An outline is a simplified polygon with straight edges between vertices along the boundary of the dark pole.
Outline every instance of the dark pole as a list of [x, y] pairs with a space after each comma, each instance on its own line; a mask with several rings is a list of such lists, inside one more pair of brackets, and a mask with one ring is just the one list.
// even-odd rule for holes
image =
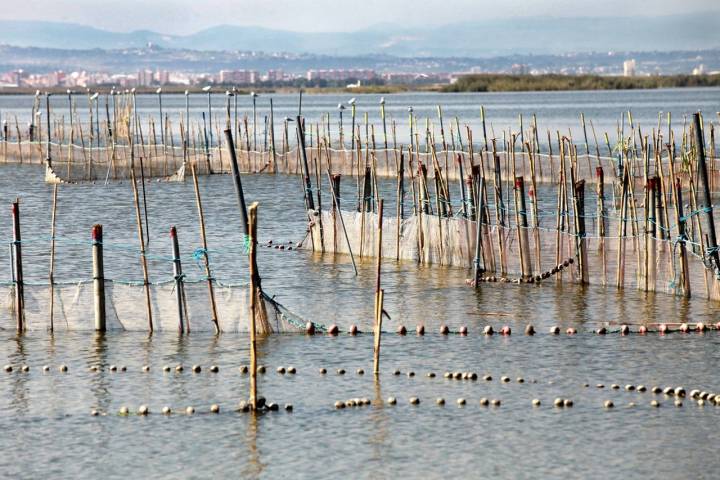
[[237, 161], [236, 153], [231, 129], [225, 129], [226, 142], [229, 153], [233, 180], [239, 205], [244, 234], [249, 235], [248, 217], [246, 204]]
[[305, 181], [305, 196], [306, 206], [308, 210], [315, 210], [313, 198], [311, 193], [312, 187], [309, 175], [309, 170], [308, 165], [307, 154], [305, 146], [305, 137], [304, 128], [301, 116], [296, 117], [297, 128], [303, 164], [303, 174]]
[[720, 257], [717, 250], [717, 243], [711, 198], [710, 193], [710, 186], [708, 181], [706, 161], [704, 146], [704, 138], [700, 120], [700, 113], [694, 113], [693, 118], [695, 134], [698, 169], [703, 188], [705, 205], [701, 209], [705, 212], [708, 225], [708, 235], [709, 239], [708, 246], [709, 255], [712, 260], [714, 268], [716, 272], [720, 271]]

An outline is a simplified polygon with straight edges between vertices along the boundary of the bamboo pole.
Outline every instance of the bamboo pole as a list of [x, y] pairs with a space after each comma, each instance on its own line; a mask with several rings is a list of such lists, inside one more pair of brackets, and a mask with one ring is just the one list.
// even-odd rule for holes
[[204, 215], [195, 166], [193, 162], [191, 169], [198, 213], [200, 230], [205, 272], [207, 282], [209, 298], [211, 309], [211, 319], [215, 329], [216, 334], [220, 333], [219, 321], [218, 317], [213, 285], [213, 282], [207, 249], [207, 241]]
[[177, 302], [178, 316], [178, 329], [180, 334], [184, 333], [186, 329], [190, 334], [190, 327], [189, 320], [186, 309], [184, 283], [184, 275], [182, 271], [182, 267], [180, 255], [179, 242], [176, 227], [172, 226], [170, 230], [171, 243], [172, 247], [173, 265], [173, 272], [175, 283], [175, 289]]
[[378, 221], [377, 226], [377, 250], [376, 255], [377, 259], [376, 268], [375, 303], [374, 341], [374, 375], [379, 375], [380, 348], [382, 328], [383, 296], [383, 292], [381, 288], [382, 243], [383, 219], [383, 200], [380, 198], [379, 203], [377, 217]]
[[334, 187], [333, 179], [330, 173], [329, 169], [326, 170], [332, 195], [334, 204], [337, 205], [339, 217], [341, 222], [342, 229], [345, 237], [348, 249], [351, 259], [354, 271], [356, 276], [358, 275], [356, 264], [352, 250], [350, 241], [345, 225], [341, 210], [340, 209], [340, 200]]
[[137, 231], [140, 244], [140, 254], [143, 273], [143, 283], [145, 291], [146, 307], [149, 331], [150, 333], [154, 332], [152, 313], [150, 291], [150, 286], [148, 276], [148, 272], [147, 259], [145, 253], [145, 242], [143, 232], [142, 219], [140, 209], [139, 195], [135, 177], [134, 168], [130, 169], [136, 216]]
[[16, 328], [18, 333], [22, 333], [25, 329], [24, 306], [24, 284], [22, 262], [22, 245], [20, 223], [20, 202], [17, 198], [12, 204], [12, 217], [13, 239], [12, 247], [13, 273], [13, 277], [15, 289], [15, 302]]

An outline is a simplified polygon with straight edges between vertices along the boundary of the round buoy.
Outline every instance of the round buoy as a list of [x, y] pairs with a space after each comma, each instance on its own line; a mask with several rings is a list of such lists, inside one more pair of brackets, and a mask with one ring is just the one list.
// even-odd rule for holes
[[564, 400], [561, 398], [555, 398], [554, 402], [554, 406], [557, 407], [563, 407], [564, 405]]
[[324, 368], [320, 368], [319, 371], [319, 372], [321, 375], [325, 375], [327, 372], [328, 371]]
[[519, 377], [516, 379], [517, 383], [518, 383], [522, 384], [525, 381], [523, 377]]
[[329, 326], [327, 333], [331, 336], [337, 336], [339, 332], [339, 329], [337, 325], [333, 324]]
[[538, 407], [541, 406], [541, 400], [536, 398], [532, 400], [532, 404], [534, 407]]
[[435, 378], [436, 374], [433, 372], [429, 372], [425, 375], [429, 378]]
[[291, 404], [285, 404], [284, 409], [285, 407], [285, 411], [290, 412], [294, 411], [293, 410], [293, 405]]
[[572, 399], [564, 399], [563, 404], [564, 407], [573, 407], [574, 403]]
[[617, 384], [612, 384], [611, 387], [613, 390], [617, 390], [621, 387]]
[[184, 369], [185, 368], [181, 365], [177, 365], [175, 368], [175, 371], [179, 373], [183, 371]]
[[261, 365], [257, 367], [256, 372], [260, 374], [265, 374], [266, 372], [266, 367], [263, 365]]
[[26, 373], [28, 373], [30, 369], [31, 368], [27, 365], [22, 365], [21, 370], [21, 372]]
[[603, 387], [604, 389], [604, 384], [600, 383], [598, 384], [596, 384], [596, 388], [602, 389]]
[[408, 377], [414, 377], [415, 375], [416, 374], [412, 371], [408, 371], [407, 374]]
[[506, 325], [501, 328], [500, 333], [502, 335], [511, 335], [511, 328], [508, 326]]
[[187, 413], [185, 414], [191, 415], [195, 413], [195, 408], [191, 406], [188, 406], [185, 411]]
[[127, 371], [127, 367], [125, 366], [121, 366], [120, 369], [121, 372], [125, 372]]
[[697, 400], [697, 405], [700, 406], [704, 406], [705, 402], [705, 400], [701, 398]]
[[142, 371], [146, 373], [150, 371], [150, 367], [148, 365], [144, 365], [142, 368]]
[[335, 408], [337, 409], [341, 409], [345, 408], [345, 403], [341, 401], [336, 401], [335, 404]]
[[606, 400], [604, 403], [604, 407], [609, 409], [614, 407], [614, 403], [610, 400]]
[[242, 374], [246, 374], [250, 371], [249, 370], [248, 366], [244, 365], [241, 365], [239, 368], [240, 373]]
[[682, 323], [679, 328], [679, 331], [683, 333], [687, 333], [689, 332], [689, 328], [687, 323]]
[[162, 414], [167, 415], [171, 414], [172, 412], [171, 408], [168, 406], [164, 406], [162, 409]]
[[628, 404], [628, 408], [632, 408], [636, 406], [636, 403], [634, 402], [629, 402]]
[[390, 405], [395, 405], [397, 403], [397, 399], [394, 397], [388, 397], [387, 402]]
[[451, 372], [445, 372], [444, 374], [444, 378], [448, 379], [452, 379], [453, 375]]
[[212, 404], [210, 408], [210, 412], [215, 414], [219, 413], [220, 409], [219, 405], [215, 404]]
[[696, 324], [695, 329], [698, 332], [704, 332], [708, 329], [707, 328], [704, 323], [700, 322]]
[[48, 372], [50, 371], [50, 367], [48, 365], [44, 365], [43, 368], [43, 372]]
[[127, 416], [129, 414], [129, 410], [128, 407], [124, 406], [121, 406], [119, 410], [119, 415], [123, 416]]
[[468, 333], [468, 329], [465, 325], [461, 326], [459, 330], [459, 334], [462, 336], [466, 336]]
[[458, 398], [456, 402], [458, 405], [459, 406], [464, 406], [466, 404], [466, 400], [463, 398]]
[[560, 331], [560, 328], [557, 326], [552, 326], [549, 331], [550, 334], [553, 335], [559, 335]]
[[211, 365], [209, 369], [210, 372], [213, 373], [218, 373], [219, 371], [219, 367], [215, 365]]
[[488, 374], [487, 374], [485, 375], [484, 375], [483, 379], [486, 381], [492, 381], [492, 376]]
[[421, 336], [425, 334], [425, 329], [424, 325], [417, 325], [416, 327], [416, 331], [417, 335]]
[[674, 393], [674, 388], [670, 387], [665, 387], [667, 388], [663, 389], [663, 394], [667, 395], [668, 396], [673, 396], [675, 392]]
[[420, 403], [420, 399], [417, 397], [410, 397], [409, 402], [412, 405], [417, 405]]
[[440, 326], [440, 333], [443, 335], [448, 335], [449, 333], [449, 329], [447, 325], [444, 324]]
[[441, 397], [440, 397], [436, 399], [436, 404], [439, 405], [445, 405], [445, 399]]
[[[250, 409], [250, 403], [243, 400], [239, 402], [238, 406], [237, 411], [242, 412], [248, 412]], [[336, 401], [336, 407], [337, 405], [338, 401], [337, 403]]]
[[98, 416], [99, 414], [98, 410], [94, 409], [92, 409], [91, 412], [91, 416]]
[[658, 408], [660, 405], [660, 403], [656, 400], [652, 400], [650, 404], [651, 404], [652, 407]]
[[647, 332], [647, 327], [643, 325], [641, 325], [638, 329], [638, 334], [643, 335], [645, 335]]
[[656, 386], [654, 386], [653, 388], [652, 386], [651, 392], [654, 394], [658, 394], [662, 393], [662, 389], [660, 387]]
[[308, 335], [314, 335], [315, 333], [315, 325], [311, 322], [307, 322], [305, 328], [305, 333]]
[[404, 325], [400, 325], [397, 330], [397, 334], [402, 335], [406, 335], [407, 331], [405, 326]]
[[531, 324], [530, 324], [525, 327], [525, 334], [531, 336], [535, 334], [535, 330], [533, 325]]
[[629, 327], [626, 325], [621, 325], [620, 330], [620, 334], [623, 335], [628, 335], [630, 331]]
[[13, 371], [13, 369], [12, 365], [5, 365], [4, 367], [4, 371], [9, 373]]
[[281, 366], [279, 368], [278, 366], [276, 370], [278, 374], [285, 374], [285, 368]]
[[353, 336], [358, 334], [358, 327], [354, 324], [350, 326], [349, 333], [350, 335], [354, 335]]
[[506, 376], [502, 376], [501, 378], [501, 382], [503, 383], [507, 383], [510, 382], [510, 378]]
[[164, 366], [163, 367], [163, 371], [166, 372], [170, 372], [171, 369], [170, 366], [166, 365]]
[[193, 373], [200, 373], [202, 369], [200, 365], [193, 365], [191, 369]]
[[483, 397], [482, 397], [479, 402], [481, 406], [487, 406], [489, 404], [489, 400], [487, 398]]
[[680, 397], [684, 397], [686, 396], [686, 392], [684, 388], [682, 387], [676, 387], [674, 390], [675, 397], [676, 396]]
[[498, 399], [492, 399], [491, 402], [492, 406], [499, 407], [501, 405], [501, 401]]
[[679, 399], [676, 399], [674, 403], [675, 406], [677, 407], [681, 407], [683, 406], [683, 402]]
[[606, 327], [601, 327], [596, 330], [596, 331], [597, 334], [601, 335], [605, 335], [607, 334], [607, 330]]
[[483, 330], [483, 333], [486, 335], [493, 335], [494, 333], [494, 331], [491, 325], [486, 325]]
[[639, 385], [638, 387], [637, 385], [637, 391], [640, 392], [644, 392], [648, 389], [643, 385]]
[[462, 372], [454, 372], [453, 374], [453, 378], [457, 380], [462, 378]]
[[364, 369], [360, 368], [358, 368], [356, 373], [359, 375], [364, 375]]
[[689, 396], [694, 399], [698, 397], [701, 391], [694, 389], [692, 391], [691, 389]]
[[470, 372], [468, 378], [471, 380], [477, 380], [478, 376], [477, 373], [473, 372]]
[[569, 335], [573, 335], [577, 333], [577, 330], [575, 328], [571, 327], [570, 327], [566, 329], [566, 334]]
[[668, 329], [667, 325], [663, 323], [664, 324], [660, 324], [658, 328], [658, 332], [661, 334], [665, 334], [668, 330]]
[[145, 405], [141, 405], [138, 409], [138, 414], [142, 416], [149, 414], [149, 408]]
[[627, 384], [629, 385], [625, 385], [625, 390], [628, 391], [633, 391], [635, 390], [635, 386], [633, 385]]
[[340, 368], [338, 369], [337, 369], [336, 373], [339, 375], [344, 375], [346, 373], [344, 369]]
[[109, 371], [114, 372], [118, 371], [117, 370], [117, 366], [115, 365], [110, 365], [109, 370]]

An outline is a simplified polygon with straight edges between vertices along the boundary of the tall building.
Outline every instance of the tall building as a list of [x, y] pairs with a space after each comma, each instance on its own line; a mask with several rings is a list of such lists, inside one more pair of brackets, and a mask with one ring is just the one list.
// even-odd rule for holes
[[635, 76], [636, 72], [636, 62], [633, 58], [628, 60], [623, 61], [623, 76], [628, 77], [630, 77]]

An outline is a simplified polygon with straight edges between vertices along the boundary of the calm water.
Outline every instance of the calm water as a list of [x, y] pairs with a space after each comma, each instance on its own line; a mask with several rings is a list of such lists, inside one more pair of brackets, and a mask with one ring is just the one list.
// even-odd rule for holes
[[[546, 131], [566, 133], [569, 129], [577, 142], [584, 138], [579, 115], [585, 113], [589, 143], [594, 144], [591, 127], [592, 122], [602, 149], [604, 132], [608, 132], [612, 143], [623, 114], [627, 132], [627, 112], [632, 111], [633, 121], [648, 135], [658, 124], [658, 115], [662, 114], [662, 129], [667, 131], [667, 114], [671, 113], [673, 127], [681, 129], [686, 116], [698, 111], [704, 112], [707, 121], [717, 123], [719, 119], [716, 115], [720, 101], [720, 88], [685, 88], [679, 89], [616, 91], [469, 93], [446, 94], [432, 93], [409, 93], [386, 95], [354, 94], [332, 95], [303, 95], [302, 113], [311, 124], [326, 123], [325, 116], [330, 113], [330, 129], [336, 142], [339, 129], [339, 104], [344, 104], [343, 125], [346, 142], [350, 143], [351, 110], [348, 101], [356, 98], [356, 123], [364, 125], [364, 114], [375, 127], [376, 142], [380, 145], [383, 141], [379, 99], [385, 98], [388, 130], [388, 142], [392, 144], [391, 123], [396, 122], [397, 144], [407, 144], [409, 140], [408, 108], [412, 107], [420, 129], [424, 131], [426, 117], [434, 124], [436, 139], [440, 143], [438, 105], [442, 107], [445, 131], [449, 142], [451, 123], [456, 135], [455, 120], [457, 116], [466, 143], [465, 124], [474, 131], [474, 141], [480, 146], [482, 139], [481, 105], [485, 107], [487, 136], [502, 138], [503, 130], [519, 131], [519, 116], [523, 115], [523, 127], [529, 128], [534, 113], [537, 117], [539, 137], [542, 144], [546, 143]], [[286, 117], [295, 118], [299, 108], [299, 96], [295, 94], [266, 94], [256, 98], [258, 149], [265, 143], [265, 118], [270, 116], [270, 97], [273, 101], [277, 143], [282, 140], [281, 125]], [[32, 96], [0, 96], [0, 114], [13, 128], [16, 116], [22, 129], [31, 119]], [[168, 115], [177, 129], [180, 118], [186, 115], [185, 95], [163, 95], [163, 115]], [[159, 118], [158, 95], [138, 95], [136, 102], [138, 115], [143, 121], [146, 139], [148, 135], [147, 116]], [[209, 122], [207, 94], [191, 94], [189, 98], [189, 112], [192, 123], [201, 122], [204, 111]], [[213, 123], [225, 128], [226, 96], [219, 91], [211, 96]], [[245, 95], [237, 97], [237, 115], [240, 122], [247, 115], [252, 138], [253, 124], [252, 97]], [[66, 95], [51, 96], [51, 109], [55, 118], [62, 116], [69, 122], [69, 103]], [[89, 103], [87, 95], [73, 95], [77, 114], [86, 123], [89, 116]], [[105, 97], [100, 97], [99, 109], [101, 123], [106, 118]], [[179, 130], [175, 132], [175, 144], [180, 145]], [[235, 116], [235, 99], [231, 103], [231, 115]], [[213, 140], [217, 142], [217, 131], [213, 129]], [[112, 117], [112, 101], [108, 109]]]
[[[240, 399], [247, 398], [248, 379], [236, 367], [248, 363], [248, 336], [195, 334], [184, 338], [168, 333], [150, 337], [140, 332], [112, 332], [102, 340], [89, 333], [33, 331], [18, 339], [12, 331], [0, 331], [0, 362], [32, 367], [29, 373], [0, 373], [0, 448], [9, 453], [0, 460], [0, 475], [11, 478], [62, 477], [187, 478], [227, 477], [376, 478], [409, 477], [610, 478], [666, 477], [713, 478], [720, 463], [715, 454], [719, 408], [686, 400], [680, 409], [667, 396], [608, 389], [611, 383], [674, 386], [718, 392], [719, 334], [598, 336], [588, 333], [601, 322], [678, 321], [716, 322], [716, 306], [700, 301], [685, 302], [666, 295], [577, 286], [484, 284], [477, 292], [465, 287], [466, 270], [388, 263], [383, 266], [388, 330], [424, 323], [429, 331], [425, 337], [388, 335], [383, 337], [382, 372], [376, 384], [371, 374], [356, 375], [357, 368], [372, 369], [372, 337], [277, 335], [260, 342], [261, 362], [269, 367], [258, 388], [271, 402], [294, 404], [293, 413], [277, 412], [256, 417], [231, 411]], [[321, 323], [370, 325], [373, 307], [374, 263], [362, 261], [356, 278], [347, 258], [262, 248], [259, 261], [265, 289], [294, 312]], [[97, 222], [105, 227], [107, 277], [139, 279], [140, 272], [130, 184], [62, 186], [59, 193], [57, 278], [78, 280], [90, 277], [90, 227]], [[497, 95], [498, 106], [511, 120], [518, 111], [535, 111], [534, 105], [565, 105], [556, 122], [570, 125], [579, 99], [596, 109], [603, 121], [611, 123], [630, 97], [643, 100], [648, 112], [674, 108], [689, 112], [717, 102], [719, 90]], [[26, 277], [39, 282], [47, 278], [51, 187], [44, 185], [38, 168], [3, 166], [0, 178], [0, 206], [21, 196]], [[192, 184], [147, 183], [152, 280], [170, 277], [168, 228], [177, 224], [185, 257], [200, 244]], [[229, 176], [200, 178], [213, 266], [218, 277], [243, 281], [247, 267], [238, 248], [240, 224]], [[260, 202], [260, 240], [299, 241], [304, 236], [303, 201], [298, 177], [256, 175], [243, 178], [248, 200]], [[494, 376], [492, 382], [442, 379], [444, 371], [473, 371]], [[462, 96], [413, 95], [414, 104], [422, 98], [429, 111], [435, 103], [462, 105]], [[333, 402], [356, 397], [371, 398], [373, 406], [335, 411]], [[513, 326], [512, 337], [482, 337], [479, 332], [485, 324]], [[148, 418], [115, 416], [121, 405], [135, 409], [145, 403], [153, 413]], [[443, 321], [453, 327], [468, 325], [471, 335], [443, 337], [435, 333]], [[305, 97], [307, 111], [338, 103], [337, 96]], [[579, 335], [554, 337], [544, 333], [553, 325], [578, 327]], [[89, 365], [127, 365], [126, 373], [89, 373]], [[165, 417], [158, 412], [167, 404], [177, 411], [195, 405], [198, 414]], [[561, 410], [551, 406], [555, 397], [574, 399], [574, 408]], [[185, 373], [163, 374], [162, 365], [185, 364]], [[501, 399], [500, 408], [480, 407], [480, 397]], [[540, 331], [534, 338], [520, 335], [527, 322]], [[295, 376], [274, 373], [277, 366], [296, 366]], [[8, 260], [0, 262], [0, 280], [10, 278]], [[9, 207], [0, 238], [9, 239]], [[219, 416], [206, 413], [213, 402], [222, 406]], [[391, 395], [399, 398], [396, 407], [379, 403]], [[193, 363], [206, 367], [200, 375], [188, 372]], [[607, 398], [616, 402], [611, 412], [601, 408]], [[406, 96], [392, 96], [392, 104], [407, 104]], [[422, 399], [419, 407], [407, 404], [411, 395]], [[220, 366], [219, 374], [207, 373], [211, 363]], [[445, 397], [447, 406], [435, 406], [435, 397]], [[533, 397], [543, 400], [540, 409], [531, 407]], [[347, 178], [343, 191], [353, 191], [353, 181]], [[663, 403], [659, 410], [649, 406], [653, 398]], [[468, 400], [462, 409], [454, 403], [461, 396]], [[93, 407], [109, 415], [90, 417]], [[503, 374], [514, 380], [506, 385], [498, 381]], [[60, 364], [68, 364], [68, 373], [57, 372]], [[0, 98], [5, 113], [11, 99]], [[343, 377], [334, 373], [340, 366], [348, 371]], [[140, 372], [145, 363], [151, 366], [151, 373]], [[185, 270], [200, 274], [191, 262]], [[286, 96], [288, 110], [295, 100]]]

